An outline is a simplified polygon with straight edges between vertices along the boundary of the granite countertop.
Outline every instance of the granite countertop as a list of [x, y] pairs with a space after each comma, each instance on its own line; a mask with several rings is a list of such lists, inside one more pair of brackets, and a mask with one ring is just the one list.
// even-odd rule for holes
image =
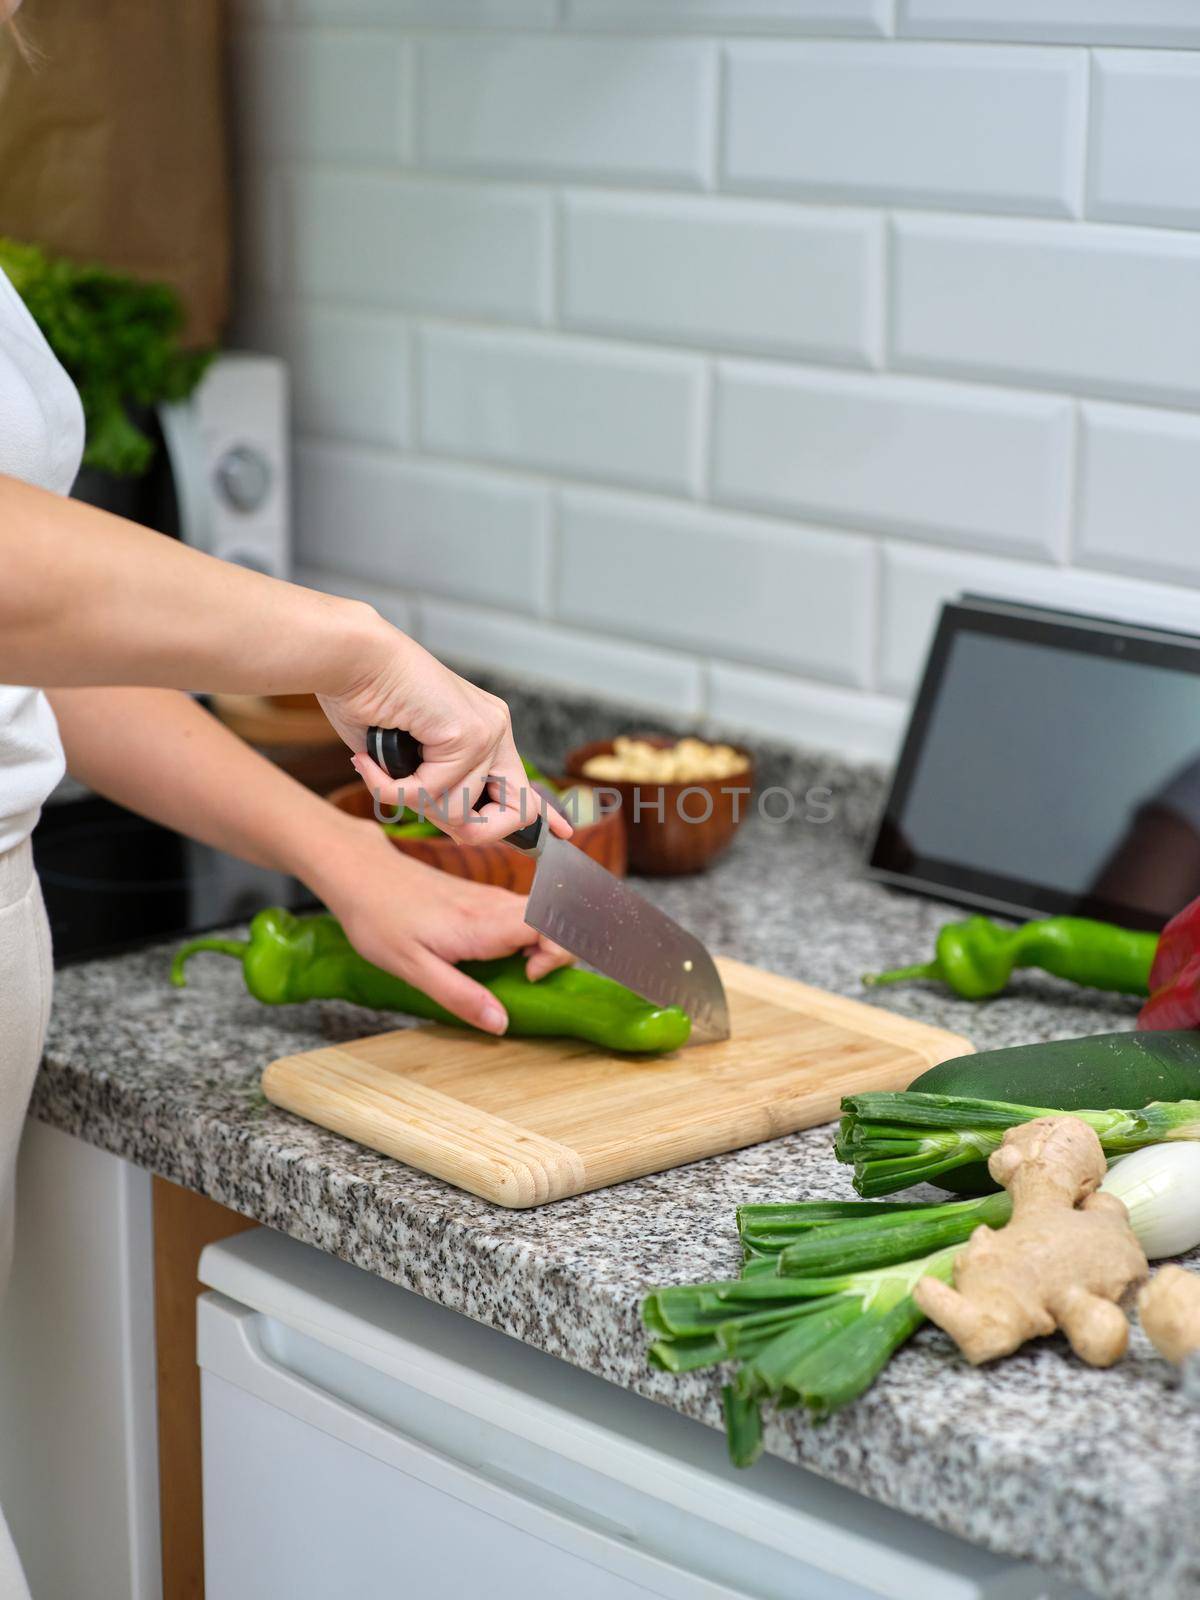
[[[395, 1026], [396, 1019], [329, 1002], [269, 1011], [247, 996], [236, 964], [197, 958], [186, 991], [168, 987], [166, 946], [65, 969], [59, 976], [47, 1052], [33, 1102], [36, 1116], [336, 1256], [714, 1426], [720, 1426], [718, 1379], [704, 1373], [677, 1379], [648, 1371], [637, 1306], [649, 1285], [736, 1276], [740, 1262], [733, 1213], [737, 1203], [851, 1195], [847, 1173], [833, 1161], [828, 1126], [532, 1211], [504, 1211], [267, 1105], [259, 1089], [259, 1072], [273, 1057]], [[924, 1328], [864, 1398], [818, 1429], [793, 1414], [767, 1421], [767, 1449], [994, 1550], [1038, 1561], [1108, 1597], [1168, 1599], [1200, 1593], [1200, 1418], [1136, 1328], [1128, 1357], [1109, 1373], [1084, 1368], [1056, 1337], [984, 1371], [969, 1369], [942, 1333]], [[790, 775], [833, 788], [838, 815], [827, 825], [748, 823], [725, 859], [706, 877], [644, 884], [645, 891], [719, 952], [856, 997], [862, 971], [908, 962], [929, 949], [946, 908], [875, 887], [861, 877], [862, 840], [880, 780], [829, 766]], [[920, 986], [889, 991], [874, 1002], [968, 1035], [981, 1048], [1132, 1026], [1135, 1007], [1027, 975], [1004, 998], [977, 1008]]]

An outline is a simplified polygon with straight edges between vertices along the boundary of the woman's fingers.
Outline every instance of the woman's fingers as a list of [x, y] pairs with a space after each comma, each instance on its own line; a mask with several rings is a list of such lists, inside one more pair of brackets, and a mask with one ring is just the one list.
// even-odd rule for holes
[[[566, 839], [574, 832], [570, 820], [552, 806], [548, 806], [531, 784], [513, 751], [513, 762], [498, 771], [490, 762], [463, 775], [450, 763], [427, 762], [403, 781], [390, 778], [366, 752], [359, 752], [351, 762], [379, 806], [400, 811], [408, 807], [462, 844], [481, 844], [505, 839], [541, 814], [545, 816], [553, 834]], [[475, 802], [486, 789], [489, 798], [475, 810]]]
[[573, 831], [569, 820], [546, 802], [530, 782], [510, 736], [495, 754], [488, 775], [488, 802], [476, 813], [488, 830], [472, 836], [480, 842], [505, 838], [525, 827], [540, 815], [544, 815], [553, 833], [567, 839]]
[[507, 1014], [500, 1003], [486, 988], [428, 950], [415, 951], [408, 963], [408, 980], [461, 1020], [490, 1034], [501, 1035], [506, 1031], [508, 1023]]
[[352, 756], [351, 763], [375, 801], [377, 808], [389, 808], [404, 809], [404, 784], [393, 779], [377, 765], [371, 757], [364, 752], [358, 752]]
[[526, 962], [526, 975], [530, 981], [536, 981], [556, 969], [571, 964], [574, 959], [569, 952], [541, 936], [535, 946], [531, 949]]
[[547, 805], [544, 811], [552, 834], [560, 838], [570, 838], [574, 831], [573, 825], [565, 814], [552, 805]]
[[552, 833], [561, 838], [569, 838], [574, 831], [569, 819], [553, 806], [547, 804], [530, 783], [510, 730], [501, 742], [493, 764], [493, 769], [499, 776], [511, 804], [518, 812], [517, 826], [523, 826], [540, 812], [545, 816]]
[[475, 827], [472, 805], [485, 786], [486, 768], [481, 768], [460, 778], [454, 767], [428, 762], [403, 779], [393, 779], [364, 751], [352, 756], [352, 764], [379, 806], [400, 812], [407, 807], [462, 842], [483, 842], [483, 830], [467, 833], [466, 829]]
[[461, 774], [449, 763], [426, 761], [408, 782], [409, 803], [424, 818], [432, 822], [451, 837], [463, 844], [487, 842], [492, 836], [481, 820], [482, 811], [473, 808], [484, 794], [489, 768], [485, 762]]

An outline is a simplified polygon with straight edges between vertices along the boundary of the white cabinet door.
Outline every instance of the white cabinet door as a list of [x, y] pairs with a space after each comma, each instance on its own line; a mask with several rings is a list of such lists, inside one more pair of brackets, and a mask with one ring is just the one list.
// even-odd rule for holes
[[206, 1562], [212, 1600], [327, 1600], [342, 1594], [389, 1600], [485, 1593], [496, 1600], [523, 1600], [531, 1592], [593, 1600], [882, 1600], [1085, 1600], [1036, 1569], [987, 1553], [781, 1461], [763, 1460], [751, 1474], [731, 1468], [720, 1434], [268, 1229], [254, 1229], [205, 1249], [199, 1278], [215, 1290], [198, 1302], [198, 1352], [202, 1371]]
[[156, 1433], [151, 1190], [150, 1175], [101, 1150], [31, 1120], [25, 1128], [18, 1173], [17, 1247], [13, 1277], [0, 1312], [0, 1496], [34, 1596], [56, 1600], [161, 1600]]

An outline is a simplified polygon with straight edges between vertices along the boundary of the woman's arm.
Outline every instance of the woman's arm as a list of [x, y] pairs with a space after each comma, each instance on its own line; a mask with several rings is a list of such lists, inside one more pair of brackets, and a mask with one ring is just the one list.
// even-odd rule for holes
[[121, 518], [0, 475], [0, 682], [52, 687], [97, 684], [151, 684], [162, 687], [252, 693], [315, 692], [338, 696], [376, 652], [384, 625], [370, 607], [292, 585], [217, 559]]
[[340, 918], [356, 948], [372, 961], [410, 980], [467, 1022], [501, 1033], [507, 1019], [489, 992], [454, 969], [456, 962], [527, 950], [530, 977], [539, 977], [568, 958], [524, 924], [524, 898], [451, 878], [403, 857], [373, 821], [354, 820], [311, 792], [255, 752], [187, 696], [173, 691], [135, 688], [87, 688], [50, 691], [72, 774], [100, 793], [171, 828], [259, 865], [296, 875]]
[[[58, 688], [117, 684], [253, 693], [309, 692], [317, 694], [332, 724], [351, 749], [362, 753], [369, 724], [410, 730], [425, 750], [422, 766], [403, 784], [393, 783], [362, 755], [357, 771], [388, 803], [452, 796], [446, 811], [430, 810], [431, 818], [457, 837], [482, 842], [510, 834], [541, 807], [521, 768], [504, 703], [455, 675], [366, 605], [318, 593], [223, 562], [107, 513], [0, 475], [0, 682]], [[572, 830], [553, 810], [549, 825], [564, 837]], [[486, 786], [491, 800], [476, 814], [471, 804]]]

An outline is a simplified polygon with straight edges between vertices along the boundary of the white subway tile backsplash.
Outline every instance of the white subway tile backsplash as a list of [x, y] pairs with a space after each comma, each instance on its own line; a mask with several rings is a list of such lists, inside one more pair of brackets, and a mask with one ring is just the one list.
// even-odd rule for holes
[[687, 494], [696, 492], [700, 475], [703, 414], [703, 366], [697, 358], [589, 340], [430, 327], [421, 335], [422, 444], [431, 451]]
[[296, 173], [289, 188], [288, 207], [293, 280], [302, 293], [428, 313], [538, 322], [548, 314], [551, 289], [551, 198], [531, 190], [498, 186], [491, 187], [311, 168]]
[[748, 200], [583, 193], [566, 198], [562, 316], [578, 326], [694, 344], [864, 365], [877, 361], [882, 337], [883, 242], [881, 218], [845, 210], [824, 210]]
[[583, 691], [676, 715], [696, 716], [702, 708], [702, 674], [699, 662], [646, 646], [590, 635], [497, 612], [438, 601], [423, 601], [420, 608], [420, 641], [436, 655], [467, 666], [485, 667], [542, 680], [553, 686]]
[[492, 28], [553, 26], [557, 18], [559, 0], [290, 0], [297, 15], [318, 23], [369, 21], [395, 26], [474, 27]]
[[1200, 45], [1200, 11], [1192, 0], [898, 0], [897, 32], [908, 35], [947, 38], [1137, 45]]
[[1154, 230], [1038, 223], [902, 218], [895, 222], [894, 353], [896, 364], [916, 370], [953, 372], [1180, 405], [1200, 403], [1200, 238]]
[[544, 488], [480, 472], [398, 460], [389, 455], [307, 442], [297, 449], [298, 546], [301, 563], [315, 567], [330, 559], [332, 537], [339, 571], [395, 589], [438, 594], [526, 612], [540, 612], [544, 603], [548, 529], [548, 493]]
[[1086, 56], [1081, 52], [911, 44], [814, 44], [748, 43], [727, 46], [727, 112], [722, 167], [725, 180], [734, 186], [895, 204], [1064, 215], [1077, 213], [1081, 204], [1086, 106]]
[[1068, 508], [1071, 407], [1060, 399], [892, 377], [873, 377], [729, 362], [718, 368], [713, 496], [734, 503], [982, 548], [1054, 560], [1062, 552]]
[[233, 53], [239, 140], [268, 156], [309, 157], [319, 160], [396, 161], [404, 154], [405, 111], [411, 96], [407, 43], [374, 33], [338, 33], [271, 28], [250, 30], [238, 40]]
[[412, 378], [410, 330], [403, 321], [334, 308], [294, 305], [264, 299], [244, 317], [239, 333], [255, 347], [280, 356], [288, 361], [293, 421], [301, 432], [401, 448], [409, 444], [411, 425], [409, 398]]
[[1088, 212], [1099, 218], [1190, 228], [1200, 227], [1200, 55], [1177, 52], [1124, 50], [1096, 52], [1093, 58], [1092, 103], [1092, 142]]
[[524, 36], [519, 38], [433, 38], [420, 45], [419, 75], [420, 152], [432, 167], [503, 173], [529, 173], [700, 186], [708, 179], [716, 108], [716, 60], [714, 48], [705, 42]]
[[283, 176], [272, 163], [263, 162], [243, 165], [233, 176], [232, 191], [233, 219], [233, 278], [240, 291], [264, 291], [280, 293], [285, 289], [287, 253], [285, 239]]
[[893, 0], [638, 0], [565, 0], [566, 22], [591, 29], [636, 30], [701, 30], [763, 33], [788, 32], [819, 34], [881, 36], [889, 32]]
[[1089, 565], [1200, 586], [1200, 418], [1163, 411], [1096, 403], [1083, 406], [1078, 518], [1078, 557]]
[[1170, 629], [1200, 632], [1200, 592], [1070, 568], [1041, 566], [912, 545], [885, 546], [883, 564], [880, 688], [891, 694], [907, 696], [916, 688], [942, 604], [966, 592]]
[[1200, 0], [238, 0], [233, 10], [236, 339], [284, 354], [292, 371], [301, 577], [366, 599], [446, 656], [772, 736], [885, 759], [892, 754], [941, 602], [963, 589], [1200, 632]]
[[855, 759], [890, 761], [896, 754], [908, 712], [904, 700], [812, 684], [791, 676], [715, 662], [710, 667], [709, 714], [718, 725], [796, 744], [836, 751]]
[[[578, 491], [565, 493], [562, 500], [557, 614], [566, 621], [707, 653], [783, 667], [826, 681], [865, 686], [871, 674], [874, 632], [875, 545], [867, 538], [609, 494]], [[666, 598], [685, 592], [683, 605]]]

